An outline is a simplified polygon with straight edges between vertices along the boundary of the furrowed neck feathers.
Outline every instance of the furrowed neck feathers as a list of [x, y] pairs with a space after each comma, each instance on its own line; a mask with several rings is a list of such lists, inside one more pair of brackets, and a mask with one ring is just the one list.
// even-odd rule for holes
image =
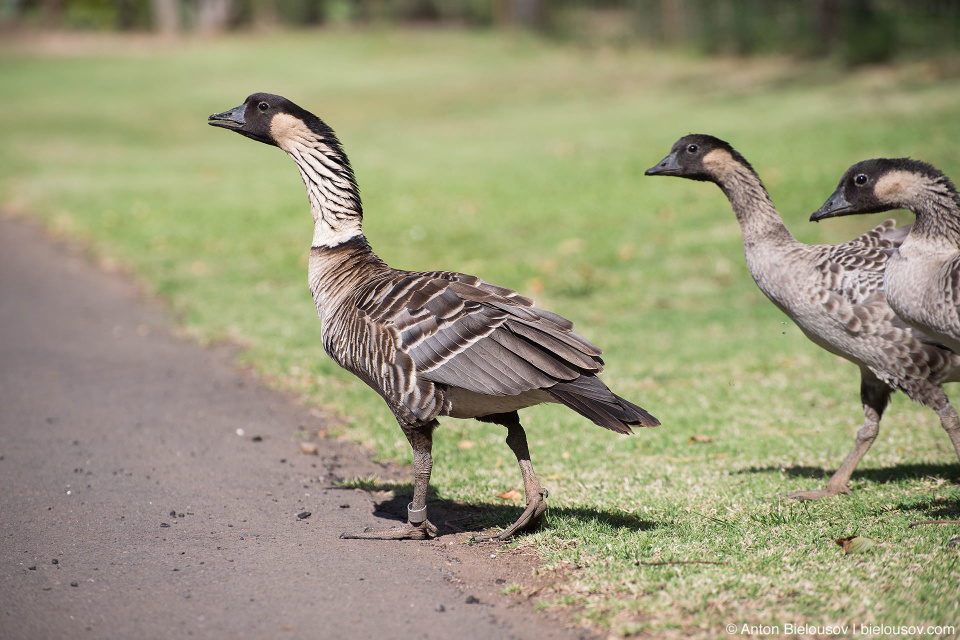
[[271, 132], [279, 147], [287, 153], [295, 162], [305, 185], [315, 226], [312, 247], [336, 246], [356, 236], [362, 235], [362, 207], [358, 187], [349, 161], [333, 131], [318, 119], [314, 118], [308, 125], [304, 120], [285, 114], [279, 114], [271, 121]]

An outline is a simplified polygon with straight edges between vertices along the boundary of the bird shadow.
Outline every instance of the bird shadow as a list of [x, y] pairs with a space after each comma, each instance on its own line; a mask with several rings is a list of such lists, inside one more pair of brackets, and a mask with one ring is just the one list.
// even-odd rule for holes
[[[462, 533], [478, 533], [495, 527], [506, 528], [519, 518], [525, 507], [487, 502], [479, 503], [465, 503], [444, 498], [438, 495], [431, 487], [428, 491], [427, 503], [429, 518], [438, 528], [439, 535]], [[584, 507], [549, 507], [538, 528], [549, 526], [549, 519], [556, 516], [594, 522], [609, 527], [646, 531], [659, 528], [661, 523], [641, 519], [628, 513], [597, 510]], [[363, 486], [345, 486], [341, 488], [362, 489], [372, 493], [389, 492], [382, 500], [374, 500], [373, 516], [402, 523], [407, 522], [407, 507], [412, 498], [413, 490], [412, 483], [392, 482], [378, 482], [367, 479], [363, 481]]]
[[[856, 469], [852, 475], [852, 479], [861, 479], [880, 484], [909, 480], [914, 480], [926, 477], [936, 477], [955, 483], [960, 483], [960, 465], [954, 464], [937, 464], [919, 463], [917, 464], [905, 464], [884, 468]], [[741, 474], [783, 473], [788, 476], [821, 479], [827, 479], [833, 472], [819, 467], [799, 465], [785, 467], [774, 465], [760, 467], [756, 466], [742, 469], [736, 473]]]

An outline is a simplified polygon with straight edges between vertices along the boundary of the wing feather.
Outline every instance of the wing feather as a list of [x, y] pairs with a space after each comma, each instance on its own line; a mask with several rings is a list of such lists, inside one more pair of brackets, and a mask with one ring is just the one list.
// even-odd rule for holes
[[393, 283], [380, 283], [375, 289], [375, 300], [368, 300], [361, 307], [376, 323], [392, 325], [397, 331], [398, 345], [413, 361], [417, 375], [432, 381], [490, 395], [513, 395], [574, 379], [581, 374], [601, 372], [600, 349], [572, 331], [572, 323], [559, 315], [533, 307], [532, 301], [508, 289], [489, 284], [475, 277], [453, 272], [399, 272]]

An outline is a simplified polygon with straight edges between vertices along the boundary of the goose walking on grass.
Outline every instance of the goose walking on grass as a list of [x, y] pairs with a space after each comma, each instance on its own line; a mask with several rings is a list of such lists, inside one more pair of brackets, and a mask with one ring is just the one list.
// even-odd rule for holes
[[687, 135], [676, 142], [667, 158], [648, 170], [645, 174], [672, 176], [716, 183], [727, 196], [742, 230], [747, 267], [759, 288], [772, 302], [792, 319], [808, 338], [821, 347], [858, 365], [861, 375], [861, 398], [865, 417], [851, 451], [823, 489], [791, 493], [789, 497], [812, 500], [849, 492], [849, 477], [876, 438], [882, 416], [892, 393], [897, 389], [936, 412], [960, 457], [960, 422], [941, 385], [945, 382], [960, 380], [960, 356], [901, 321], [887, 303], [882, 286], [885, 265], [910, 228], [897, 229], [891, 219], [852, 241], [836, 245], [809, 245], [798, 242], [787, 229], [759, 177], [747, 160], [726, 142], [708, 135]]
[[373, 252], [361, 230], [362, 205], [352, 168], [333, 130], [319, 118], [282, 97], [258, 92], [234, 109], [209, 116], [209, 123], [283, 150], [295, 161], [305, 185], [315, 226], [307, 275], [320, 319], [322, 343], [329, 356], [380, 394], [395, 416], [414, 452], [414, 492], [406, 526], [343, 534], [343, 537], [375, 539], [422, 539], [435, 536], [438, 530], [427, 518], [426, 496], [432, 467], [432, 433], [439, 417], [473, 418], [507, 427], [506, 441], [518, 460], [526, 496], [526, 508], [516, 522], [497, 536], [501, 541], [538, 523], [546, 507], [546, 495], [533, 470], [526, 437], [517, 412], [526, 407], [548, 402], [561, 403], [606, 429], [628, 435], [633, 427], [655, 427], [660, 422], [640, 407], [612, 393], [597, 376], [602, 370], [601, 350], [572, 330], [572, 323], [558, 315], [534, 307], [530, 299], [470, 275], [447, 271], [413, 272], [391, 268]]
[[917, 217], [909, 234], [890, 259], [885, 274], [885, 290], [890, 305], [905, 322], [960, 353], [960, 197], [952, 181], [943, 173], [927, 163], [907, 158], [891, 159], [879, 158], [856, 163], [846, 171], [837, 189], [820, 209], [810, 216], [813, 221], [839, 216], [873, 213], [897, 209], [910, 209]]

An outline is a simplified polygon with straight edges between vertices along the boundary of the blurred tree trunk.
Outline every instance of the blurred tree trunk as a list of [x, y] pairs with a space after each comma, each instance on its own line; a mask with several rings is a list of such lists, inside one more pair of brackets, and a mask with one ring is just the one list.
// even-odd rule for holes
[[254, 29], [269, 30], [275, 28], [279, 21], [276, 0], [252, 0], [252, 17]]
[[662, 39], [669, 44], [679, 44], [684, 42], [686, 33], [686, 14], [683, 0], [660, 0], [660, 6], [661, 28]]
[[832, 50], [835, 44], [839, 31], [839, 0], [817, 0], [816, 7], [816, 14], [817, 40], [821, 49], [818, 53], [825, 54]]
[[116, 0], [117, 14], [117, 28], [122, 31], [128, 31], [133, 29], [136, 25], [136, 8], [133, 0]]
[[207, 34], [221, 32], [225, 30], [228, 24], [230, 18], [232, 7], [231, 0], [200, 0], [198, 8], [197, 21], [197, 30], [201, 33]]
[[43, 26], [47, 28], [57, 28], [61, 25], [65, 3], [64, 0], [41, 0], [40, 4], [41, 8], [42, 22]]
[[151, 9], [153, 20], [153, 29], [163, 35], [174, 35], [180, 30], [179, 8], [179, 4], [178, 0], [150, 0]]
[[511, 23], [524, 27], [531, 28], [542, 28], [546, 23], [548, 0], [509, 0], [509, 19]]
[[306, 0], [305, 4], [304, 23], [308, 25], [317, 25], [321, 24], [325, 21], [326, 15], [325, 0]]

